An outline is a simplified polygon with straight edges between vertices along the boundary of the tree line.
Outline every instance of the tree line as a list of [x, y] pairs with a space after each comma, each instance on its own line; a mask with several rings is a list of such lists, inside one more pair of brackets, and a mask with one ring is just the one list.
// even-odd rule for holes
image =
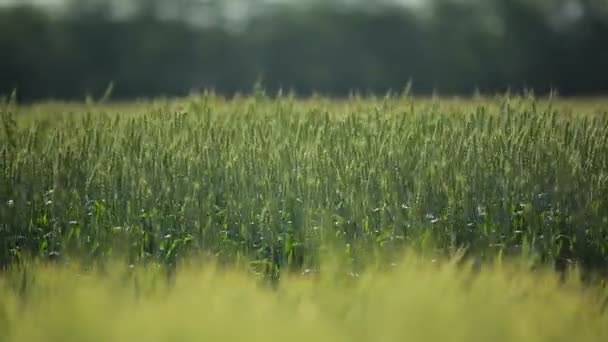
[[0, 93], [9, 93], [15, 88], [20, 100], [27, 101], [52, 98], [65, 99], [81, 99], [87, 95], [98, 96], [113, 83], [113, 98], [121, 99], [183, 94], [209, 88], [226, 95], [248, 91], [260, 79], [268, 91], [286, 90], [305, 96], [314, 92], [332, 96], [343, 96], [355, 91], [381, 94], [390, 90], [399, 91], [411, 80], [414, 94], [454, 94], [493, 93], [531, 89], [539, 93], [556, 91], [563, 95], [595, 95], [608, 93], [608, 9], [603, 0], [552, 0], [540, 1], [518, 0], [434, 0], [417, 7], [407, 7], [387, 1], [343, 6], [334, 1], [311, 2], [306, 5], [261, 5], [244, 18], [227, 20], [220, 1], [199, 2], [192, 0], [175, 1], [171, 9], [163, 8], [163, 2], [154, 0], [133, 0], [129, 11], [116, 9], [110, 0], [80, 0], [71, 2], [60, 12], [27, 5], [0, 7]]

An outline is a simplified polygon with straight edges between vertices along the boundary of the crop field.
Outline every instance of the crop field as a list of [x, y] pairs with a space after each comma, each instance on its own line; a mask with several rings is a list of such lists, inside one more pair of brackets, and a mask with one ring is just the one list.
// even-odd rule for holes
[[50, 103], [22, 106], [6, 100], [0, 107], [0, 341], [239, 341], [243, 340], [346, 341], [608, 341], [608, 101], [600, 99], [570, 100], [507, 96], [478, 99], [420, 99], [407, 96], [297, 99], [289, 96], [270, 97], [262, 93], [229, 99], [206, 93], [188, 98], [105, 104]]

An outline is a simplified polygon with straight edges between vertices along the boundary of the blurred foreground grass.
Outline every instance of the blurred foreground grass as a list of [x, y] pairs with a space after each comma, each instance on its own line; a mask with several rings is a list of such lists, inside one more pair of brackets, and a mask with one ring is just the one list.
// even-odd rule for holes
[[87, 341], [380, 341], [452, 341], [456, 342], [547, 341], [606, 341], [608, 337], [608, 315], [605, 289], [584, 287], [573, 277], [562, 283], [554, 273], [540, 270], [532, 274], [520, 267], [496, 263], [477, 272], [470, 267], [408, 255], [389, 271], [374, 271], [359, 275], [346, 275], [330, 263], [316, 275], [292, 276], [283, 280], [278, 288], [272, 290], [246, 272], [218, 268], [208, 264], [184, 266], [172, 283], [167, 283], [164, 272], [157, 268], [113, 266], [86, 272], [80, 267], [62, 266], [27, 266], [4, 273], [0, 279], [0, 341], [80, 342]]

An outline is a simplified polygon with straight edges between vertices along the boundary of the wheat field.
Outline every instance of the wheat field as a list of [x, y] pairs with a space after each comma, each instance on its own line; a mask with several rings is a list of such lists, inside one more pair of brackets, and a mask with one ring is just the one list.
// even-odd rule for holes
[[297, 99], [290, 95], [272, 96], [261, 93], [228, 99], [207, 92], [186, 98], [117, 103], [51, 103], [20, 106], [6, 99], [1, 105], [0, 166], [0, 341], [124, 341], [257, 340], [441, 341], [600, 341], [608, 337], [605, 282], [608, 266], [608, 103], [602, 99], [572, 100], [509, 96], [473, 99], [415, 98], [408, 96]]

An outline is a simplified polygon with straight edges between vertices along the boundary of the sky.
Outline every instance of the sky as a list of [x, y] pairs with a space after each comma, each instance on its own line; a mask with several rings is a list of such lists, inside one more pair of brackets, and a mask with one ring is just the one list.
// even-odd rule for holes
[[[256, 7], [262, 4], [270, 5], [285, 4], [305, 4], [305, 0], [220, 0], [223, 7], [222, 11], [224, 19], [234, 24], [242, 23], [242, 22], [256, 13]], [[560, 7], [555, 10], [553, 14], [553, 18], [549, 18], [557, 27], [577, 20], [582, 15], [582, 10], [578, 1], [563, 0]], [[348, 6], [356, 3], [369, 5], [377, 2], [401, 4], [410, 7], [424, 7], [426, 0], [333, 0], [334, 2], [343, 3]], [[56, 9], [61, 13], [61, 6], [68, 1], [75, 1], [73, 0], [0, 0], [0, 6], [23, 4], [31, 4], [50, 7]], [[129, 16], [133, 7], [129, 5], [130, 0], [105, 0], [117, 4], [115, 15], [119, 17]], [[193, 23], [212, 22], [216, 20], [204, 14], [205, 12], [198, 11], [195, 13], [190, 13], [192, 17], [183, 19]], [[176, 13], [165, 12], [166, 18], [175, 18]], [[161, 4], [170, 4], [175, 0], [161, 0]], [[203, 3], [214, 0], [192, 0]], [[599, 2], [608, 1], [608, 0], [596, 0]], [[311, 1], [324, 1], [322, 0], [308, 0]], [[480, 1], [478, 0], [467, 0], [470, 1]]]
[[[223, 19], [208, 16], [204, 11], [198, 11], [190, 14], [189, 18], [181, 18], [194, 24], [212, 23], [219, 19], [228, 23], [232, 26], [237, 27], [249, 18], [256, 13], [256, 9], [261, 4], [271, 5], [290, 4], [305, 4], [305, 0], [220, 0], [223, 6], [222, 13]], [[23, 4], [31, 4], [46, 7], [53, 9], [59, 14], [62, 10], [62, 6], [69, 0], [0, 0], [0, 6]], [[345, 6], [361, 3], [368, 5], [373, 3], [373, 1], [387, 3], [391, 2], [408, 6], [417, 6], [424, 4], [424, 0], [332, 0], [338, 3], [344, 3]], [[116, 12], [113, 14], [118, 18], [128, 16], [132, 13], [133, 7], [129, 5], [130, 0], [106, 0], [114, 3]], [[169, 10], [165, 10], [164, 16], [167, 18], [175, 18], [175, 15], [184, 15], [170, 12], [172, 0], [165, 0], [160, 3], [168, 4]], [[194, 0], [203, 3], [211, 0]], [[323, 1], [321, 0], [309, 0], [312, 1]]]
[[[0, 0], [0, 5], [10, 5], [27, 3], [39, 5], [57, 6], [65, 3], [65, 0]], [[420, 4], [424, 0], [390, 0], [396, 3], [400, 3], [406, 5], [415, 5]], [[270, 4], [277, 3], [275, 4], [286, 3], [291, 3], [300, 2], [303, 0], [261, 0], [264, 2]], [[361, 0], [341, 0], [346, 3], [353, 2], [357, 2]], [[247, 0], [235, 0], [238, 2], [247, 3]], [[235, 2], [234, 0], [231, 1]], [[166, 1], [172, 1], [168, 0]]]

